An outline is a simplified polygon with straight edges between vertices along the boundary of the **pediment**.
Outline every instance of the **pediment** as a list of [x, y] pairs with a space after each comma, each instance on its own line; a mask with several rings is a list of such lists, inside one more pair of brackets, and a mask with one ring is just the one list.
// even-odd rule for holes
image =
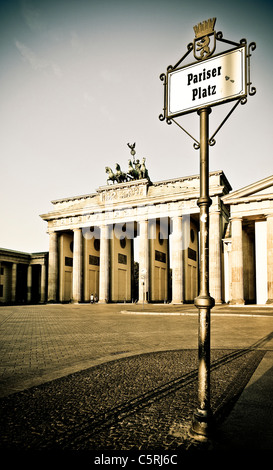
[[236, 190], [223, 197], [222, 200], [225, 204], [229, 204], [243, 202], [247, 200], [251, 201], [258, 199], [264, 200], [265, 199], [273, 199], [273, 175], [268, 177], [251, 184], [238, 190]]

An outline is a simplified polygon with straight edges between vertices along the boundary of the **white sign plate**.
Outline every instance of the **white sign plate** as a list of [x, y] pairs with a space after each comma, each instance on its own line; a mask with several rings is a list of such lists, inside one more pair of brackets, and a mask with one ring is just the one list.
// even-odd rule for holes
[[245, 46], [243, 46], [203, 61], [176, 70], [167, 74], [167, 118], [182, 115], [206, 106], [212, 106], [243, 97], [247, 95], [246, 86], [246, 51]]

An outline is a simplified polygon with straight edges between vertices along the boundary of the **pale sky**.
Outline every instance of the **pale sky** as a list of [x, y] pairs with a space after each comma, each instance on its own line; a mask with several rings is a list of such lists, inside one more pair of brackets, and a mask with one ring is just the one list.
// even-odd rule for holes
[[[215, 29], [223, 32], [224, 38], [239, 42], [243, 37], [249, 42], [255, 41], [257, 45], [251, 59], [251, 79], [258, 92], [243, 106], [239, 106], [218, 134], [215, 146], [210, 148], [210, 171], [223, 170], [234, 190], [273, 174], [272, 146], [272, 85], [273, 67], [271, 38], [273, 1], [246, 1], [156, 0], [0, 0], [0, 94], [1, 208], [0, 247], [29, 252], [48, 251], [47, 224], [39, 217], [53, 208], [51, 200], [71, 196], [94, 193], [98, 187], [106, 184], [105, 166], [115, 167], [118, 162], [126, 172], [130, 153], [126, 142], [136, 142], [137, 158], [145, 157], [151, 180], [155, 181], [199, 174], [199, 152], [193, 149], [193, 141], [175, 125], [169, 126], [157, 119], [163, 108], [163, 86], [159, 76], [170, 64], [174, 65], [186, 52], [187, 46], [194, 38], [193, 26], [211, 17], [217, 17]], [[210, 117], [211, 135], [232, 107], [231, 103], [215, 107]], [[199, 119], [196, 113], [176, 119], [199, 140]]]

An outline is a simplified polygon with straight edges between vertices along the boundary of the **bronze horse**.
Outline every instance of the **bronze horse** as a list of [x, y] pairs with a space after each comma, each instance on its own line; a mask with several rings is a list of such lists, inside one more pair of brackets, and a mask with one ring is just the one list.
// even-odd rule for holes
[[112, 180], [113, 185], [116, 180], [116, 176], [115, 175], [110, 167], [105, 167], [106, 173], [108, 174], [107, 183], [108, 185]]
[[121, 183], [127, 181], [127, 174], [121, 171], [120, 165], [118, 164], [116, 164], [116, 168], [117, 172], [116, 172], [115, 176], [117, 183]]
[[129, 165], [127, 174], [121, 171], [120, 165], [116, 162], [116, 173], [114, 173], [110, 167], [105, 167], [106, 172], [108, 175], [107, 183], [108, 185], [111, 181], [114, 185], [115, 182], [120, 183], [129, 181], [142, 179], [144, 178], [149, 179], [148, 172], [145, 163], [146, 158], [143, 158], [141, 163], [137, 160], [133, 162], [130, 158], [128, 161]]

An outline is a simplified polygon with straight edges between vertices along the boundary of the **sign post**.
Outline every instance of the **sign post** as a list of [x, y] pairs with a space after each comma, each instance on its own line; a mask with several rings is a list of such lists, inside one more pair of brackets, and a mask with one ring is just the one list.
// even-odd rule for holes
[[199, 322], [198, 343], [199, 358], [198, 381], [198, 407], [193, 417], [192, 430], [196, 435], [207, 436], [211, 428], [212, 415], [210, 407], [210, 311], [214, 304], [214, 300], [209, 293], [209, 208], [212, 202], [209, 195], [209, 116], [211, 109], [207, 107], [199, 110], [198, 113], [200, 117], [200, 196], [197, 202], [200, 209], [200, 285], [199, 296], [194, 300], [195, 305], [199, 310]]
[[[200, 209], [200, 277], [199, 294], [194, 302], [199, 311], [198, 346], [198, 404], [193, 416], [190, 433], [198, 439], [207, 439], [210, 435], [213, 428], [213, 418], [210, 403], [210, 314], [215, 302], [209, 292], [209, 208], [212, 202], [209, 196], [209, 146], [214, 145], [215, 141], [214, 137], [238, 105], [247, 103], [247, 95], [254, 95], [256, 91], [250, 80], [250, 52], [256, 48], [255, 43], [250, 43], [247, 51], [247, 43], [244, 38], [238, 43], [223, 39], [222, 32], [216, 33], [214, 29], [216, 18], [213, 18], [194, 26], [195, 36], [194, 42], [188, 45], [188, 50], [174, 67], [170, 66], [167, 69], [167, 74], [161, 74], [160, 78], [164, 85], [164, 104], [163, 113], [158, 117], [162, 121], [166, 119], [167, 124], [174, 122], [195, 141], [194, 148], [200, 150], [200, 196], [197, 202]], [[209, 115], [212, 111], [211, 107], [235, 100], [236, 103], [211, 138], [209, 136]], [[174, 118], [187, 114], [196, 110], [200, 118], [200, 138], [199, 142], [186, 131]], [[212, 57], [216, 49], [216, 40], [233, 46], [230, 50]], [[180, 65], [192, 51], [197, 62], [185, 67], [180, 67]]]

